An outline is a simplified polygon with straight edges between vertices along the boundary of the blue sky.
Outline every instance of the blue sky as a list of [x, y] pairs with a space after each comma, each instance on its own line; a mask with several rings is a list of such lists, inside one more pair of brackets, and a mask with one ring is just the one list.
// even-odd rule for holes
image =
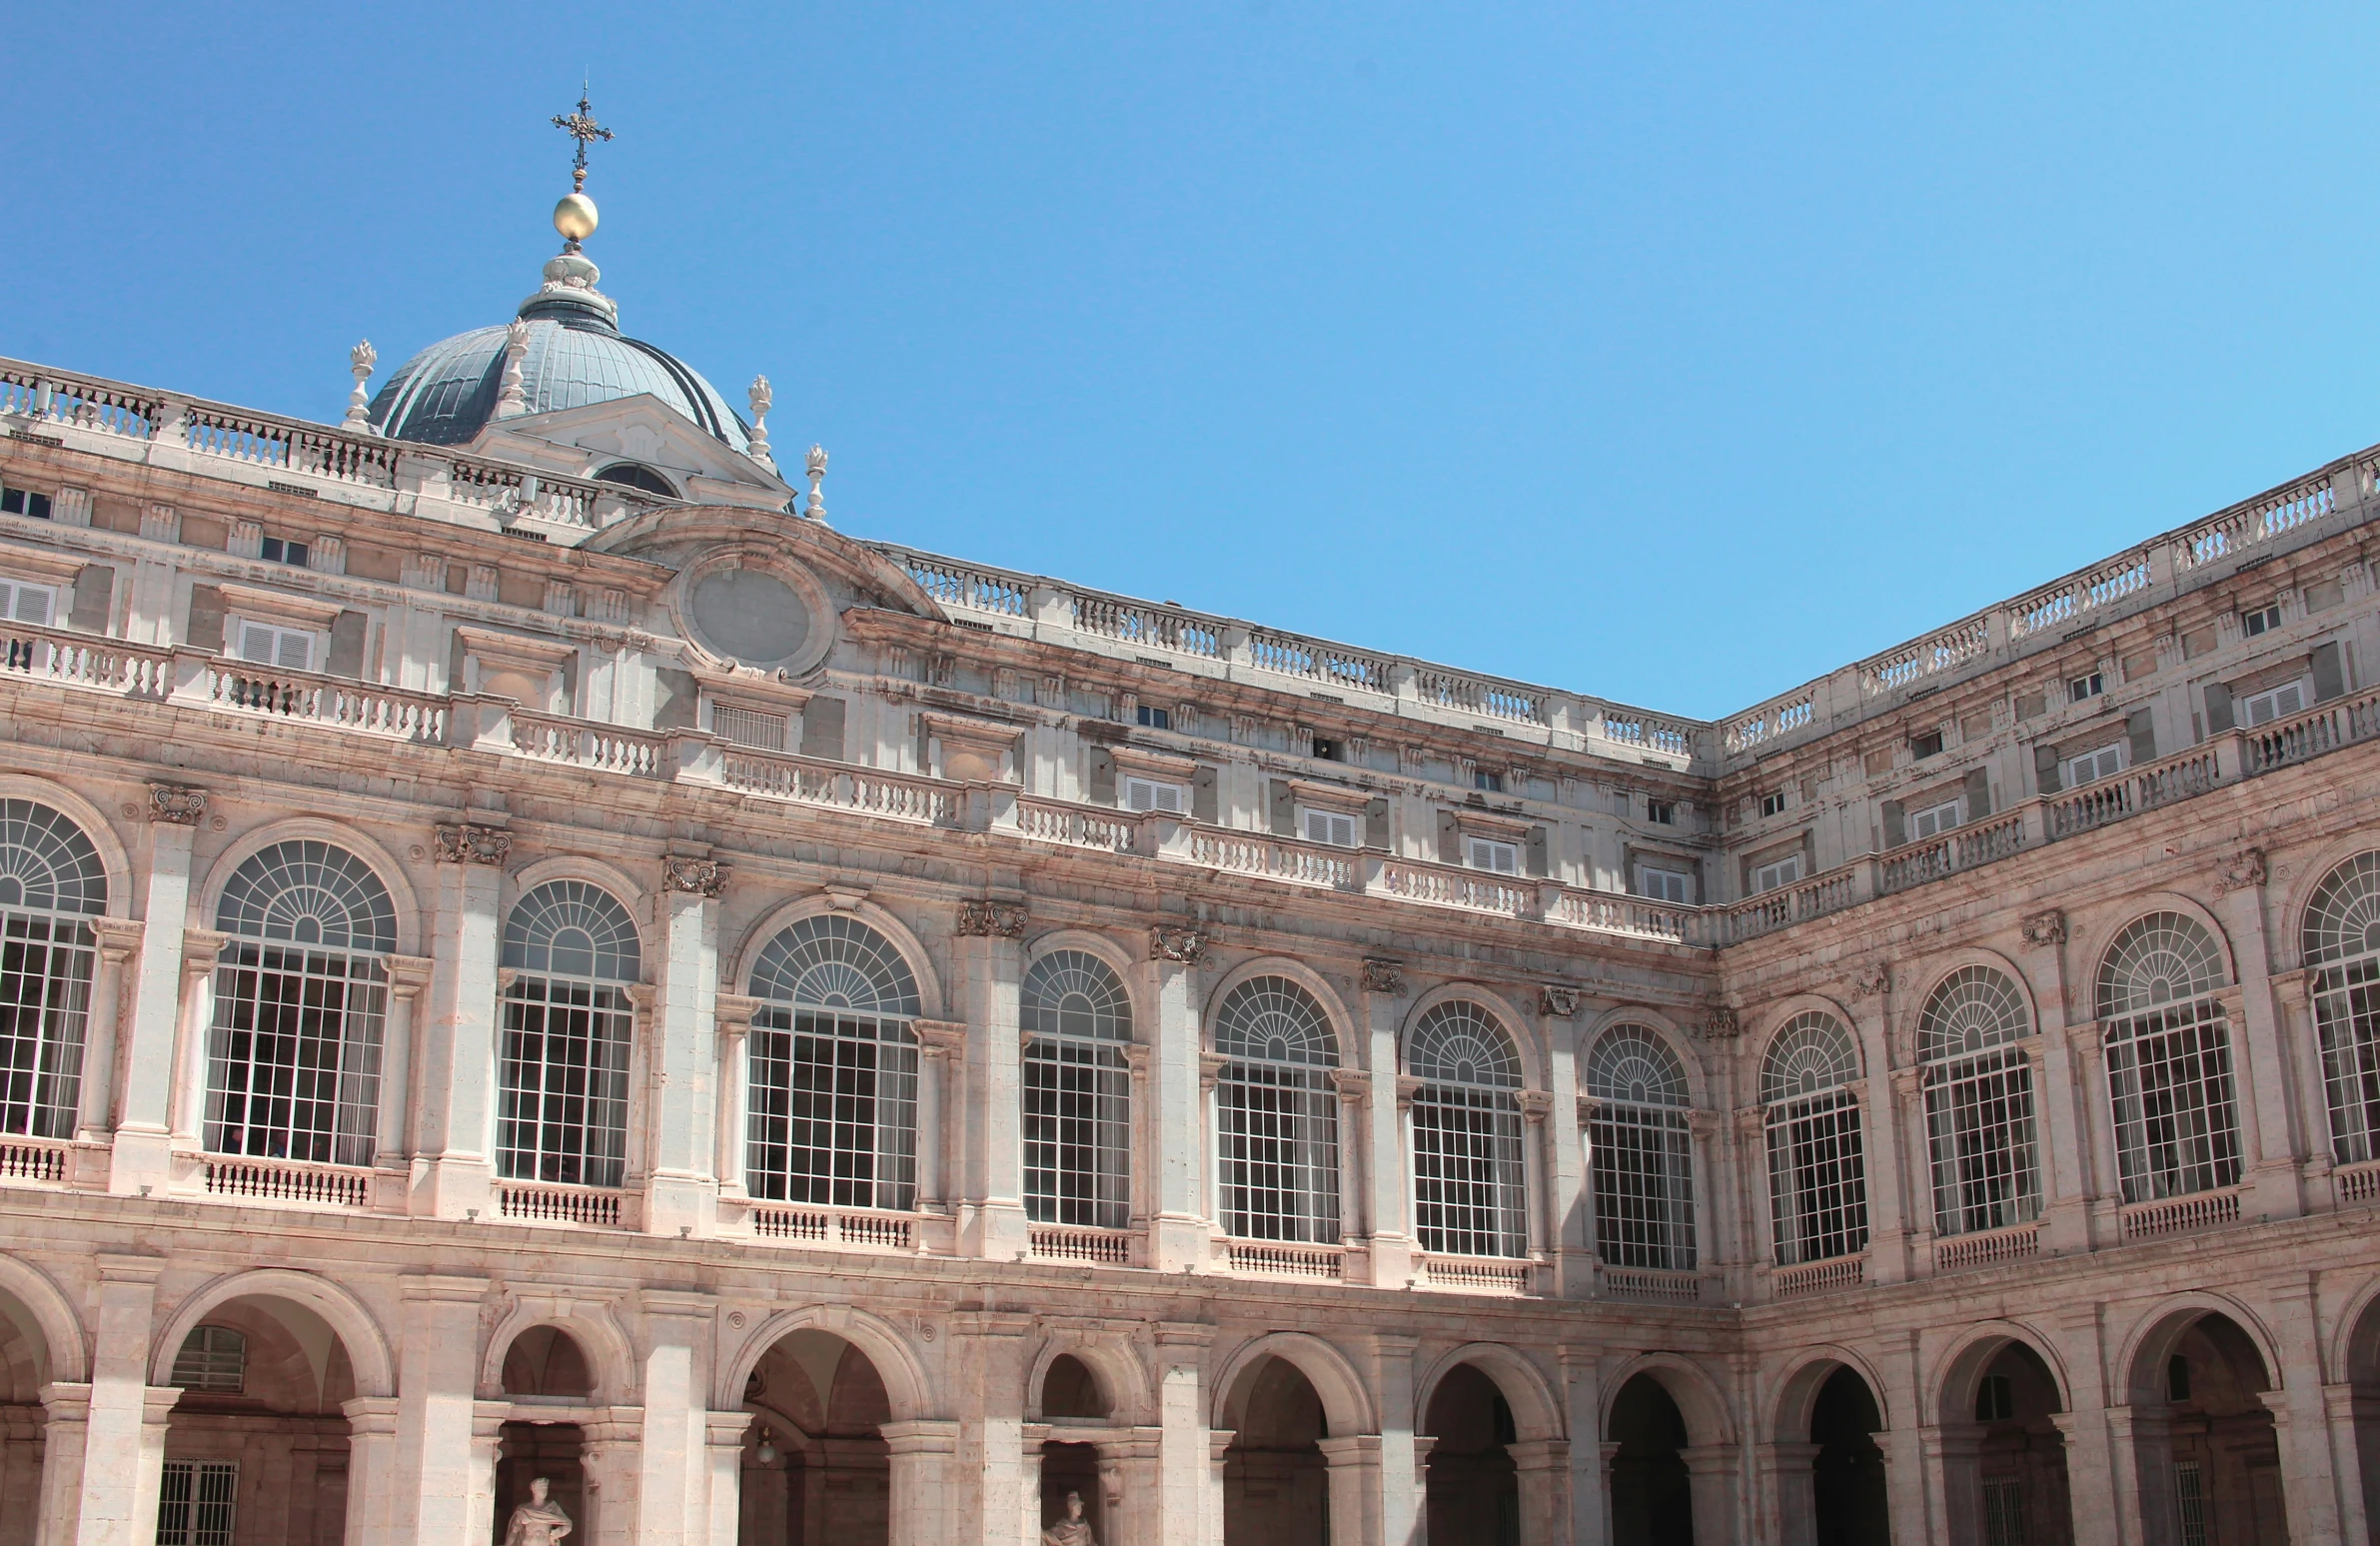
[[592, 71], [597, 116], [618, 130], [589, 182], [605, 218], [591, 246], [629, 331], [688, 358], [737, 403], [755, 370], [774, 380], [776, 444], [829, 446], [829, 514], [840, 529], [1701, 717], [1725, 714], [2380, 439], [2379, 130], [2360, 71], [2380, 36], [2371, 6], [1312, 5], [1249, 0], [1204, 6], [116, 6], [103, 28], [72, 8], [17, 6], [6, 27], [12, 151], [0, 166], [0, 352], [325, 420], [344, 406], [347, 346], [369, 336], [388, 367], [441, 336], [508, 317], [554, 246], [547, 213], [567, 184], [567, 141], [547, 123]]

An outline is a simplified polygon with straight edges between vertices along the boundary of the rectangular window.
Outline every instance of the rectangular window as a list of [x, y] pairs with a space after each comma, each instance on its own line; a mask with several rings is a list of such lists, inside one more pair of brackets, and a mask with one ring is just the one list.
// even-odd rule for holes
[[1650, 821], [1661, 824], [1677, 824], [1677, 805], [1675, 800], [1649, 798], [1647, 804], [1647, 816]]
[[1136, 706], [1136, 722], [1141, 727], [1162, 730], [1171, 730], [1170, 714], [1167, 710], [1144, 705]]
[[157, 1546], [232, 1546], [239, 1469], [235, 1462], [168, 1461], [164, 1463], [156, 1539]]
[[756, 1016], [749, 1039], [747, 1185], [753, 1197], [819, 1205], [905, 1210], [915, 1203], [917, 1046], [905, 1023], [860, 1014], [771, 1005]]
[[2252, 729], [2301, 712], [2307, 706], [2308, 692], [2303, 679], [2247, 697], [2240, 702], [2241, 717], [2245, 727]]
[[237, 658], [243, 661], [270, 666], [284, 670], [306, 671], [312, 668], [316, 636], [311, 633], [272, 624], [235, 620], [233, 637], [237, 640]]
[[2209, 1546], [2208, 1511], [2200, 1466], [2197, 1461], [2181, 1461], [2174, 1464], [2174, 1486], [2177, 1520], [2181, 1532], [2179, 1546]]
[[2069, 703], [2081, 703], [2104, 692], [2103, 673], [2095, 671], [2068, 681]]
[[2065, 764], [2065, 781], [2070, 786], [2081, 785], [2120, 772], [2125, 765], [2125, 743], [2117, 742], [2070, 760]]
[[1682, 905], [1689, 904], [1690, 876], [1682, 871], [1642, 863], [1637, 867], [1638, 893], [1643, 896]]
[[1338, 762], [1344, 761], [1344, 754], [1342, 744], [1335, 740], [1317, 737], [1311, 741], [1312, 756], [1319, 760]]
[[1908, 834], [1911, 840], [1919, 840], [1935, 836], [1960, 824], [1961, 799], [1953, 798], [1913, 812], [1908, 817]]
[[1797, 882], [1801, 874], [1801, 854], [1793, 853], [1755, 868], [1753, 872], [1753, 892], [1760, 893]]
[[1308, 841], [1351, 847], [1357, 845], [1357, 818], [1352, 814], [1308, 808], [1302, 812], [1302, 827]]
[[171, 1374], [171, 1383], [181, 1389], [235, 1395], [244, 1393], [246, 1336], [234, 1328], [216, 1325], [202, 1325], [193, 1329], [179, 1350]]
[[2254, 638], [2279, 629], [2281, 625], [2281, 609], [2276, 605], [2242, 615], [2243, 632], [2246, 637]]
[[308, 544], [277, 538], [267, 537], [262, 539], [260, 557], [268, 562], [287, 564], [298, 567], [307, 567], [309, 556]]
[[2007, 1375], [1986, 1375], [1978, 1382], [1975, 1417], [1978, 1422], [2008, 1421], [2013, 1419], [2013, 1381]]
[[0, 489], [0, 513], [22, 516], [34, 519], [52, 519], [51, 496], [20, 489]]
[[1121, 1048], [1062, 1036], [1036, 1036], [1024, 1050], [1022, 1132], [1024, 1187], [1028, 1217], [1032, 1222], [1123, 1229], [1130, 1223], [1130, 1071]]
[[1761, 795], [1760, 812], [1763, 817], [1771, 817], [1782, 813], [1785, 806], [1785, 796], [1784, 791], [1778, 790]]
[[1481, 837], [1470, 837], [1467, 844], [1469, 865], [1474, 868], [1509, 874], [1518, 872], [1518, 848], [1514, 843]]
[[47, 627], [57, 614], [59, 594], [56, 588], [0, 578], [0, 619], [11, 622]]
[[1502, 793], [1505, 786], [1504, 774], [1498, 772], [1482, 771], [1475, 771], [1474, 777], [1475, 788], [1482, 791]]
[[733, 744], [773, 752], [785, 751], [788, 723], [785, 717], [720, 705], [714, 707], [712, 716], [714, 732]]
[[1187, 807], [1182, 786], [1129, 775], [1123, 781], [1123, 806], [1134, 811], [1161, 811], [1178, 814]]
[[1942, 732], [1936, 731], [1911, 739], [1910, 746], [1912, 759], [1921, 761], [1939, 755], [1944, 749], [1944, 738]]

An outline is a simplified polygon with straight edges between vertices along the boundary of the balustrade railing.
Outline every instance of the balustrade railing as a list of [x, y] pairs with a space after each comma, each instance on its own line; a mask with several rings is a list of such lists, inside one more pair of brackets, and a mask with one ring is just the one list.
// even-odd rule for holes
[[962, 786], [922, 776], [888, 773], [871, 768], [732, 747], [723, 750], [720, 760], [721, 779], [727, 786], [774, 797], [932, 825], [950, 825], [956, 820]]
[[2047, 797], [2046, 836], [2056, 839], [2086, 831], [2123, 817], [2207, 792], [2222, 782], [2218, 754], [2211, 744]]
[[119, 641], [0, 621], [1, 662], [10, 675], [61, 686], [106, 692], [148, 701], [162, 701], [172, 692], [174, 681], [172, 652], [130, 645]]
[[1771, 1279], [1772, 1293], [1775, 1299], [1783, 1300], [1861, 1286], [1864, 1282], [1865, 1254], [1860, 1253], [1775, 1269]]
[[1335, 1245], [1238, 1240], [1225, 1242], [1226, 1261], [1232, 1271], [1254, 1275], [1336, 1280], [1344, 1276], [1345, 1248]]
[[203, 1185], [208, 1195], [359, 1209], [370, 1206], [372, 1170], [362, 1168], [308, 1164], [247, 1158], [210, 1156], [203, 1161]]
[[1388, 858], [1381, 861], [1379, 886], [1386, 893], [1413, 901], [1518, 916], [1533, 910], [1537, 893], [1535, 883], [1500, 877], [1490, 872], [1400, 858]]
[[2335, 1168], [2332, 1174], [2335, 1199], [2341, 1204], [2370, 1202], [2380, 1198], [2380, 1160]]
[[511, 716], [514, 747], [521, 755], [542, 761], [562, 763], [632, 777], [665, 778], [673, 774], [667, 743], [661, 736], [624, 730], [613, 726], [515, 710]]
[[763, 1239], [873, 1250], [908, 1252], [917, 1249], [916, 1218], [907, 1214], [763, 1204], [754, 1206], [751, 1216], [754, 1234]]
[[205, 660], [199, 671], [195, 697], [209, 707], [328, 726], [340, 730], [384, 736], [416, 744], [437, 745], [447, 741], [449, 705], [448, 699], [308, 672], [285, 671], [258, 664], [225, 660]]
[[1125, 814], [1108, 807], [1085, 805], [1021, 796], [1016, 800], [1016, 819], [1021, 835], [1037, 840], [1117, 852], [1134, 851], [1138, 824]]
[[1421, 1258], [1423, 1280], [1431, 1287], [1478, 1293], [1524, 1296], [1530, 1292], [1534, 1263], [1525, 1260], [1428, 1254]]
[[2038, 1255], [2040, 1226], [2037, 1221], [2022, 1224], [1984, 1232], [1956, 1236], [1936, 1240], [1933, 1253], [1935, 1273], [1950, 1273]]
[[1809, 725], [1814, 718], [1814, 694], [1807, 689], [1739, 717], [1726, 726], [1722, 734], [1723, 749], [1730, 754], [1749, 751]]
[[2240, 1196], [2236, 1189], [2223, 1189], [2125, 1205], [2121, 1210], [2123, 1236], [2128, 1240], [2150, 1238], [2168, 1234], [2194, 1231], [2238, 1222], [2240, 1214]]
[[633, 1227], [631, 1213], [632, 1194], [617, 1189], [576, 1185], [499, 1180], [494, 1187], [499, 1217], [510, 1220], [608, 1228]]
[[1621, 893], [1565, 888], [1550, 913], [1550, 920], [1568, 925], [1683, 944], [1715, 943], [1702, 920], [1706, 909], [1677, 905]]
[[64, 1182], [67, 1177], [71, 1146], [67, 1141], [20, 1136], [0, 1137], [0, 1180], [49, 1183]]
[[2243, 768], [2249, 775], [2292, 765], [2380, 735], [2380, 693], [2368, 692], [2336, 700], [2294, 717], [2244, 732]]
[[1035, 1260], [1121, 1266], [1134, 1264], [1136, 1237], [1131, 1230], [1051, 1225], [1032, 1225], [1029, 1230], [1029, 1253]]
[[1889, 893], [1966, 870], [2016, 852], [2025, 845], [2024, 813], [2012, 810], [1887, 852], [1880, 857], [1879, 891]]
[[1230, 829], [1201, 827], [1190, 830], [1190, 862], [1207, 867], [1341, 889], [1353, 888], [1358, 882], [1357, 856], [1350, 850]]
[[920, 555], [907, 555], [902, 566], [918, 586], [943, 605], [1019, 618], [1030, 616], [1031, 586], [1015, 577]]
[[1605, 1265], [1600, 1268], [1601, 1290], [1603, 1297], [1646, 1302], [1688, 1304], [1700, 1302], [1702, 1292], [1703, 1276], [1697, 1271], [1618, 1267]]

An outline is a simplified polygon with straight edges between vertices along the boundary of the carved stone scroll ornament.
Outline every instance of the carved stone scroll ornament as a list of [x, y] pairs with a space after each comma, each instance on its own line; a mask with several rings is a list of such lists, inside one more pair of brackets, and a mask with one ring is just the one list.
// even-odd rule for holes
[[1203, 931], [1194, 927], [1157, 925], [1150, 928], [1150, 959], [1171, 961], [1195, 965], [1203, 962], [1211, 941]]
[[1714, 1040], [1733, 1040], [1741, 1033], [1741, 1025], [1737, 1011], [1731, 1007], [1723, 1005], [1711, 1008], [1700, 1023], [1699, 1029], [1703, 1038]]
[[473, 863], [500, 866], [508, 862], [513, 843], [512, 833], [502, 828], [471, 823], [439, 824], [435, 829], [435, 841], [438, 861], [444, 863]]
[[1871, 969], [1856, 976], [1851, 985], [1852, 997], [1860, 999], [1881, 996], [1889, 991], [1891, 986], [1890, 970], [1888, 965], [1879, 963]]
[[1399, 997], [1404, 992], [1403, 961], [1386, 958], [1366, 958], [1362, 965], [1362, 981], [1366, 991]]
[[1023, 937], [1028, 923], [1028, 908], [1021, 902], [969, 900], [959, 903], [957, 933], [961, 936], [977, 936], [1016, 939]]
[[2021, 935], [2027, 942], [2036, 945], [2048, 945], [2062, 943], [2067, 937], [2066, 918], [2061, 909], [2051, 908], [2028, 916], [2021, 922]]
[[1540, 1007], [1541, 1013], [1564, 1018], [1572, 1017], [1577, 1013], [1583, 998], [1582, 990], [1575, 986], [1548, 983], [1541, 984]]
[[2257, 847], [2250, 847], [2243, 850], [2236, 860], [2223, 868], [2215, 882], [2215, 894], [2219, 897], [2231, 891], [2259, 887], [2265, 883], [2268, 873], [2264, 851]]
[[723, 885], [723, 868], [716, 859], [664, 856], [664, 889], [696, 894], [706, 897], [718, 897]]
[[204, 788], [159, 783], [151, 785], [150, 819], [169, 824], [195, 825], [205, 812], [208, 794]]

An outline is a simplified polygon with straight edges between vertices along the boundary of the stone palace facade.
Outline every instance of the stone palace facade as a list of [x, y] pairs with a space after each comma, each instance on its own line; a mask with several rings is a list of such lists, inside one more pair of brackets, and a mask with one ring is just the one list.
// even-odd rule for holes
[[2155, 1546], [2380, 1539], [2380, 453], [2364, 452], [1722, 723], [1700, 723], [842, 536], [825, 519], [822, 453], [780, 473], [758, 382], [746, 417], [669, 354], [627, 338], [575, 240], [514, 320], [422, 351], [330, 428], [27, 363], [0, 373], [0, 1546], [488, 1546], [543, 1477], [583, 1546], [1009, 1546], [1087, 1527], [1103, 1546], [1515, 1546], [1837, 1542]]

